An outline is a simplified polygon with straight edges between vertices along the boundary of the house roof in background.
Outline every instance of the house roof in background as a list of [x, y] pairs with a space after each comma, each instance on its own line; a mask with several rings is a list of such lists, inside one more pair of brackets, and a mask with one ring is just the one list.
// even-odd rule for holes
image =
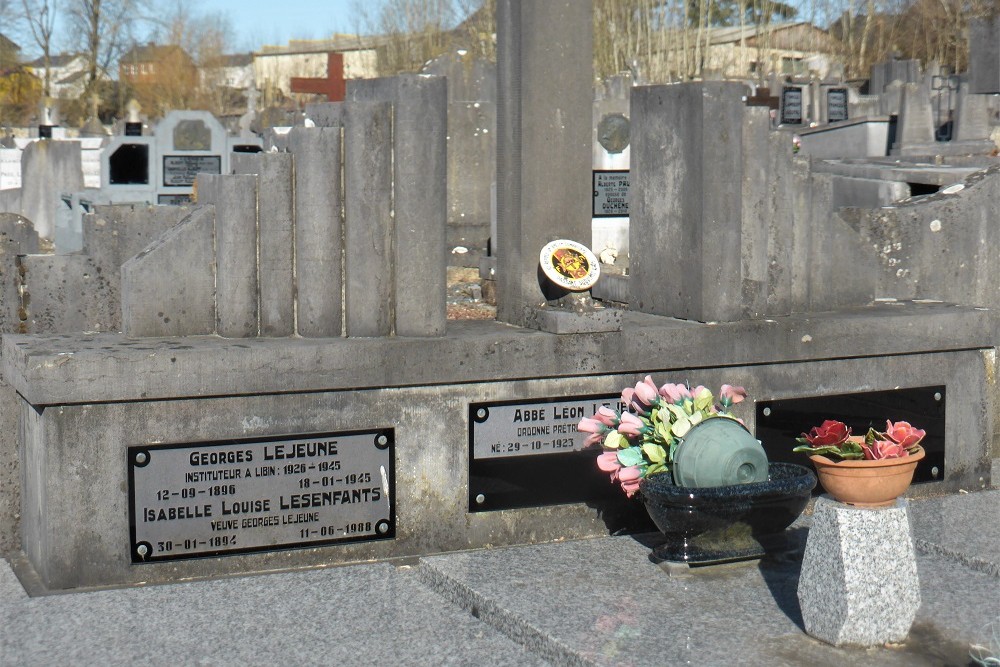
[[391, 36], [363, 36], [348, 34], [336, 34], [327, 39], [317, 40], [290, 40], [286, 46], [266, 45], [252, 55], [258, 56], [281, 55], [357, 51], [376, 48], [384, 45], [391, 40]]
[[150, 43], [143, 45], [138, 45], [134, 46], [122, 56], [121, 63], [150, 63], [157, 62], [163, 59], [171, 56], [179, 52], [189, 59], [190, 57], [179, 45], [159, 45]]
[[[49, 57], [50, 67], [56, 68], [61, 67], [65, 67], [75, 59], [82, 56], [82, 54], [68, 53], [57, 54]], [[44, 68], [44, 57], [40, 57], [30, 62], [26, 63], [27, 66], [37, 69]]]
[[247, 53], [231, 54], [225, 54], [210, 58], [206, 61], [204, 67], [245, 67], [251, 65], [253, 58], [253, 54], [248, 52]]
[[0, 33], [0, 48], [9, 49], [13, 49], [19, 51], [21, 50], [20, 46], [15, 42], [4, 35], [5, 34]]

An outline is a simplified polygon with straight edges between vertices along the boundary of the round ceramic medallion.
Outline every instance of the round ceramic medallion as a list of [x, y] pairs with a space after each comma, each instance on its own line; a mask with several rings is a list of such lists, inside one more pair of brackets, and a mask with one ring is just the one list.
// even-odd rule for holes
[[569, 240], [557, 240], [549, 243], [542, 248], [540, 255], [540, 262], [543, 272], [552, 282], [569, 291], [583, 291], [592, 287], [598, 279], [600, 274], [599, 261], [589, 248], [575, 241]]

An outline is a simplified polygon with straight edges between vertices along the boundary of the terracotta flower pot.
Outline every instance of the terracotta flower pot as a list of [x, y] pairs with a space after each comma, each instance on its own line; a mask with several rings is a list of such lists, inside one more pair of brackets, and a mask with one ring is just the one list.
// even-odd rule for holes
[[911, 483], [917, 464], [925, 455], [923, 448], [918, 446], [916, 452], [905, 457], [879, 460], [852, 460], [834, 461], [822, 455], [809, 456], [814, 464], [820, 484], [837, 501], [861, 507], [878, 507], [891, 505], [896, 499], [904, 493]]

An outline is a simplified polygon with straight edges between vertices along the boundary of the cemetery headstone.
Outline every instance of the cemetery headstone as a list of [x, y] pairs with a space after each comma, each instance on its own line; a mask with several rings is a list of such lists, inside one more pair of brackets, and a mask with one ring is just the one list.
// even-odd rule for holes
[[786, 87], [782, 89], [780, 117], [780, 123], [784, 125], [799, 125], [804, 122], [803, 95], [803, 89], [800, 87]]
[[970, 19], [969, 24], [969, 76], [970, 92], [976, 94], [1000, 94], [1000, 15], [990, 19]]
[[845, 88], [831, 88], [826, 91], [827, 113], [827, 122], [831, 123], [845, 121], [849, 119], [848, 108], [848, 90]]

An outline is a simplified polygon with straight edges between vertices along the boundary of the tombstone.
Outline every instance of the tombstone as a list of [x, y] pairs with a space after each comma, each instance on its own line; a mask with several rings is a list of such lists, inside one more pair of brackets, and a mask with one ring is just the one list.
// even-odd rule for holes
[[100, 97], [95, 93], [90, 96], [90, 112], [88, 117], [84, 124], [80, 129], [80, 137], [95, 137], [106, 138], [108, 134], [105, 128], [99, 119], [98, 110], [100, 102]]
[[951, 143], [956, 148], [962, 148], [969, 153], [988, 154], [994, 151], [997, 147], [990, 137], [992, 128], [990, 120], [989, 96], [971, 93], [969, 84], [966, 82], [959, 86], [956, 103], [955, 118]]
[[970, 92], [974, 94], [1000, 94], [1000, 15], [990, 19], [969, 19], [969, 78]]
[[38, 234], [43, 238], [50, 239], [54, 238], [62, 192], [72, 192], [84, 188], [80, 143], [75, 141], [38, 141], [28, 145], [23, 152], [21, 162], [22, 181], [21, 194], [21, 213], [32, 221]]
[[879, 99], [879, 108], [881, 115], [894, 116], [898, 116], [901, 108], [904, 83], [898, 80], [887, 84], [883, 93]]
[[936, 145], [929, 91], [922, 85], [914, 82], [903, 85], [899, 116], [896, 128], [895, 142], [890, 152], [891, 155], [921, 155], [934, 154], [937, 149]]
[[869, 94], [876, 95], [882, 94], [892, 82], [898, 81], [903, 84], [912, 83], [917, 83], [921, 81], [920, 60], [902, 60], [892, 59], [892, 60], [872, 66], [869, 87]]
[[[622, 386], [638, 380], [651, 362], [683, 381], [713, 386], [734, 380], [763, 398], [747, 426], [790, 431], [787, 402], [803, 399], [841, 405], [845, 395], [883, 408], [882, 392], [918, 387], [940, 414], [941, 456], [952, 476], [912, 490], [925, 496], [989, 483], [988, 461], [995, 425], [991, 372], [997, 322], [991, 312], [970, 307], [871, 303], [870, 294], [843, 302], [824, 298], [880, 260], [845, 221], [825, 217], [828, 174], [807, 172], [808, 161], [791, 160], [787, 133], [770, 133], [766, 108], [744, 106], [741, 84], [710, 82], [633, 90], [631, 143], [636, 177], [635, 252], [643, 252], [645, 295], [673, 291], [700, 302], [703, 316], [739, 311], [739, 318], [702, 324], [636, 310], [622, 317], [622, 331], [577, 332], [570, 337], [501, 322], [457, 323], [440, 336], [398, 335], [398, 303], [383, 304], [385, 284], [405, 280], [439, 291], [424, 275], [444, 269], [442, 260], [392, 241], [444, 235], [444, 133], [422, 132], [427, 115], [440, 131], [444, 107], [417, 114], [427, 96], [443, 101], [439, 80], [372, 82], [365, 95], [344, 101], [343, 127], [299, 127], [290, 133], [295, 224], [294, 270], [297, 326], [301, 323], [303, 287], [348, 300], [322, 323], [337, 335], [262, 337], [264, 288], [246, 289], [261, 273], [263, 234], [275, 233], [287, 257], [288, 229], [259, 217], [287, 215], [288, 201], [269, 210], [258, 205], [270, 173], [288, 177], [287, 158], [248, 157], [256, 174], [198, 175], [205, 202], [122, 266], [124, 334], [6, 337], [4, 361], [19, 415], [19, 435], [23, 564], [40, 589], [156, 583], [604, 535], [637, 513], [598, 470], [574, 425], [603, 403], [617, 404]], [[532, 73], [553, 45], [589, 100], [591, 54], [570, 39], [590, 34], [593, 21], [572, 2], [508, 2], [500, 6], [501, 81], [524, 96], [520, 103], [501, 102], [507, 122], [499, 163], [521, 179], [583, 169], [582, 218], [566, 221], [587, 230], [589, 131], [586, 122], [552, 146], [551, 80]], [[533, 217], [547, 191], [525, 185], [525, 203], [501, 192], [501, 267], [527, 269], [528, 240], [564, 232], [559, 217]], [[430, 188], [396, 190], [412, 168], [414, 145], [423, 149]], [[414, 216], [396, 237], [392, 204], [420, 212], [439, 205], [433, 216]], [[505, 288], [529, 308], [545, 297]], [[227, 339], [217, 335], [224, 326], [244, 337]], [[838, 271], [807, 273], [825, 262]], [[330, 280], [311, 285], [323, 268]], [[270, 192], [287, 200], [283, 183]]]
[[430, 61], [422, 69], [423, 74], [447, 77], [448, 92], [448, 171], [447, 210], [448, 222], [446, 248], [464, 247], [470, 252], [452, 258], [452, 262], [475, 267], [486, 252], [490, 237], [490, 189], [496, 178], [496, 91], [497, 73], [495, 64], [472, 55], [466, 49], [456, 49]]
[[781, 99], [780, 120], [780, 124], [785, 125], [800, 125], [805, 123], [803, 101], [803, 88], [794, 86], [787, 86], [782, 89]]
[[831, 123], [846, 121], [849, 117], [848, 109], [849, 103], [848, 88], [828, 88], [826, 91], [826, 122]]

